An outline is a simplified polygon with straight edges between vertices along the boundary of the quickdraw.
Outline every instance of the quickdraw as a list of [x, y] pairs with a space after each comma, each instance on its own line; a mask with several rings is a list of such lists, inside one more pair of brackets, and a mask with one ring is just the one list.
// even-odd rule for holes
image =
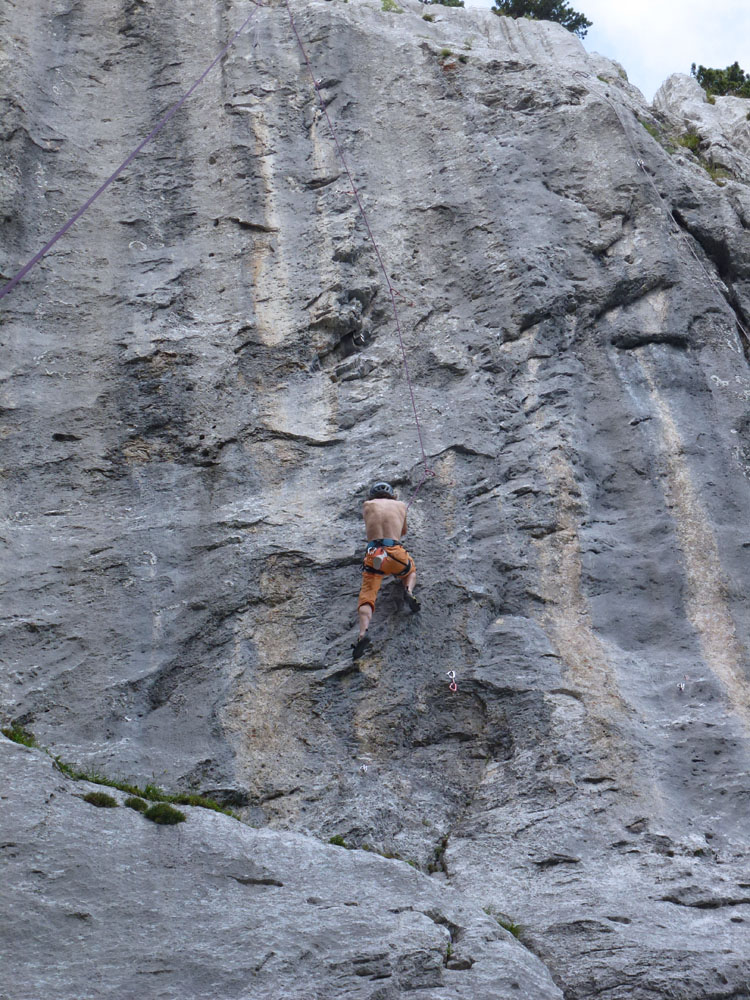
[[456, 674], [455, 670], [451, 670], [447, 672], [447, 676], [450, 678], [449, 689], [454, 693], [457, 691]]

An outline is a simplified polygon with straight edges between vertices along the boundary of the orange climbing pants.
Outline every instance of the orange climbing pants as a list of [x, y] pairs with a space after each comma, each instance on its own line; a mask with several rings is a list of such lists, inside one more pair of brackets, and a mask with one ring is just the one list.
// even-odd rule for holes
[[373, 565], [373, 558], [377, 549], [368, 549], [365, 555], [363, 563], [362, 582], [359, 595], [358, 607], [368, 605], [374, 609], [378, 593], [385, 576], [393, 575], [404, 580], [416, 569], [414, 561], [403, 546], [399, 545], [385, 547], [386, 557], [381, 566], [380, 570], [376, 570]]

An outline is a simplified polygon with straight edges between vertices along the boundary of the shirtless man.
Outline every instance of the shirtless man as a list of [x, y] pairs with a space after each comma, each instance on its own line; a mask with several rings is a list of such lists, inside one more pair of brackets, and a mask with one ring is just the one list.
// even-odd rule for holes
[[406, 504], [398, 500], [392, 487], [386, 482], [377, 482], [371, 487], [368, 500], [364, 502], [363, 513], [368, 543], [363, 563], [362, 582], [358, 601], [359, 635], [357, 643], [353, 647], [353, 659], [357, 660], [372, 642], [366, 634], [371, 620], [377, 595], [384, 577], [390, 575], [397, 576], [403, 587], [404, 598], [414, 613], [420, 610], [419, 600], [413, 595], [416, 578], [416, 569], [414, 561], [399, 541], [407, 532]]

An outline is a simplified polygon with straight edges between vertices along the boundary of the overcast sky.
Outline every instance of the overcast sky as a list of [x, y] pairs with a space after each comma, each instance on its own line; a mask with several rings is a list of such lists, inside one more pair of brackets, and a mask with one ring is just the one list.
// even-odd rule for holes
[[[621, 0], [570, 0], [573, 9], [586, 15], [594, 23], [583, 42], [586, 48], [616, 60], [624, 66], [631, 81], [651, 100], [661, 83], [673, 72], [689, 73], [692, 62], [722, 69], [737, 60], [750, 73], [750, 0]], [[464, 0], [467, 7], [492, 8], [492, 0]]]

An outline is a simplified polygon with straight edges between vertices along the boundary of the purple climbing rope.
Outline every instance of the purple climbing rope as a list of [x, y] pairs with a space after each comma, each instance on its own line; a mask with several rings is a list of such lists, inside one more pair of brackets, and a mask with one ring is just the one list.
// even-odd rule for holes
[[[164, 127], [205, 79], [211, 71], [230, 49], [257, 13], [256, 8], [249, 16], [207, 68], [178, 102], [164, 115], [150, 133], [126, 159], [64, 225], [60, 228], [43, 248], [15, 274], [7, 284], [0, 289], [0, 299], [11, 292], [15, 287], [67, 232], [99, 197], [120, 175]], [[256, 0], [250, 0], [258, 8], [266, 6]]]
[[404, 370], [408, 386], [421, 454], [423, 466], [423, 475], [407, 504], [407, 508], [411, 505], [425, 481], [435, 475], [434, 471], [430, 468], [425, 450], [421, 426], [416, 405], [414, 390], [406, 352], [402, 327], [396, 301], [396, 291], [390, 279], [378, 244], [371, 227], [357, 187], [349, 167], [334, 124], [329, 114], [310, 60], [296, 25], [288, 0], [284, 0], [291, 26], [304, 61], [309, 72], [320, 107], [327, 121], [338, 155], [348, 179], [371, 243], [373, 247], [390, 296], [402, 357]]

